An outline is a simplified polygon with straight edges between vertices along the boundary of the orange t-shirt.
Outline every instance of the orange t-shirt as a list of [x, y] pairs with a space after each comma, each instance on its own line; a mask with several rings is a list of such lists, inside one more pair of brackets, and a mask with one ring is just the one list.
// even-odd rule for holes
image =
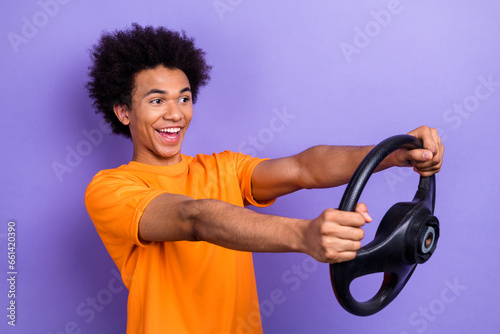
[[226, 151], [218, 154], [191, 157], [182, 155], [182, 162], [172, 166], [155, 166], [132, 162], [114, 169], [101, 171], [93, 178], [86, 191], [85, 200], [88, 212], [106, 248], [120, 270], [124, 283], [129, 290], [127, 330], [128, 334], [187, 333], [262, 333], [262, 328], [251, 253], [231, 250], [205, 242], [141, 242], [138, 237], [138, 227], [141, 216], [150, 201], [161, 193], [171, 193], [187, 195], [195, 199], [210, 198], [241, 206], [248, 204], [259, 206], [269, 205], [273, 202], [259, 203], [254, 200], [251, 193], [251, 175], [254, 167], [263, 160], [238, 153]]

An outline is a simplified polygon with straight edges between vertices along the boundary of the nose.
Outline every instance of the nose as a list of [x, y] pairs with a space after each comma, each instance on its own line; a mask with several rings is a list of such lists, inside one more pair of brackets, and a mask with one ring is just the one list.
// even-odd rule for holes
[[173, 101], [169, 101], [166, 105], [166, 106], [165, 110], [163, 114], [163, 118], [166, 120], [173, 121], [175, 122], [181, 120], [184, 116], [181, 110], [178, 105], [178, 104]]

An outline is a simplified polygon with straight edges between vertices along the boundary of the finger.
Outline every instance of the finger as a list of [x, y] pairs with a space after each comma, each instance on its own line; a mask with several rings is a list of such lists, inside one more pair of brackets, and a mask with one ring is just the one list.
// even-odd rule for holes
[[312, 256], [319, 261], [324, 262], [331, 262], [329, 263], [341, 262], [353, 259], [356, 255], [356, 251], [361, 248], [361, 242], [359, 241], [345, 240], [334, 237], [322, 237], [320, 243], [316, 249], [311, 255]]
[[434, 157], [434, 159], [438, 159], [440, 163], [441, 162], [442, 162], [443, 157], [444, 153], [444, 147], [441, 139], [438, 134], [437, 129], [435, 132], [436, 139], [434, 140], [437, 142], [438, 146], [438, 152]]
[[433, 128], [429, 128], [427, 132], [426, 130], [422, 139], [424, 148], [427, 149], [435, 156], [439, 154], [439, 146], [438, 135], [437, 130]]
[[352, 212], [336, 210], [332, 210], [330, 211], [325, 211], [324, 214], [325, 221], [328, 222], [344, 226], [359, 227], [363, 226], [366, 222], [365, 215], [358, 212]]
[[324, 249], [333, 249], [337, 251], [353, 250], [360, 249], [361, 241], [365, 235], [363, 228], [357, 227], [343, 226], [335, 223], [324, 224], [321, 228], [321, 239], [320, 243]]
[[315, 255], [314, 257], [320, 261], [325, 262], [338, 262], [343, 259], [339, 259], [340, 254], [346, 252], [355, 252], [361, 248], [361, 241], [353, 240], [345, 240], [335, 236], [330, 235], [328, 236], [323, 235], [317, 245], [316, 250], [313, 254]]
[[441, 165], [441, 164], [438, 165], [426, 168], [421, 168], [415, 167], [413, 168], [415, 172], [416, 172], [422, 176], [425, 177], [435, 174], [440, 171]]
[[358, 227], [354, 227], [337, 225], [337, 226], [333, 228], [331, 233], [329, 233], [325, 234], [329, 237], [334, 238], [336, 238], [346, 242], [353, 242], [353, 241], [357, 242], [361, 241], [364, 237], [365, 232], [362, 228]]
[[439, 146], [437, 140], [438, 135], [436, 129], [426, 126], [422, 126], [408, 133], [422, 140], [424, 149], [429, 150], [433, 156], [437, 155], [439, 152]]
[[350, 261], [356, 258], [356, 252], [344, 252], [340, 254], [339, 255], [339, 260], [333, 263], [338, 263], [343, 262]]
[[439, 149], [442, 144], [441, 139], [439, 136], [437, 129], [432, 128], [431, 131], [433, 138], [435, 143], [437, 143], [438, 149]]
[[435, 173], [439, 171], [441, 167], [442, 163], [442, 156], [443, 152], [441, 148], [441, 152], [430, 160], [428, 161], [415, 161], [413, 164], [414, 170], [420, 173], [421, 172], [430, 172]]
[[428, 177], [433, 175], [437, 173], [438, 171], [439, 173], [439, 170], [423, 171], [415, 169], [413, 170], [421, 176], [424, 177]]
[[347, 241], [341, 242], [337, 241], [334, 246], [326, 248], [323, 256], [327, 262], [340, 262], [344, 261], [351, 260], [356, 256], [356, 252], [362, 247], [360, 242]]
[[428, 169], [441, 164], [442, 163], [442, 159], [439, 157], [434, 157], [433, 159], [426, 161], [415, 161], [413, 165], [413, 166], [418, 168], [419, 169]]
[[320, 262], [331, 263], [339, 263], [349, 261], [355, 259], [357, 253], [354, 251], [348, 251], [344, 252], [336, 253], [335, 254], [331, 256], [327, 256]]
[[425, 149], [415, 149], [407, 151], [407, 160], [411, 161], [412, 165], [413, 165], [417, 162], [424, 162], [431, 161], [434, 156], [434, 154], [431, 150]]
[[368, 223], [372, 221], [372, 219], [368, 213], [368, 211], [367, 206], [363, 203], [358, 203], [356, 207], [355, 212], [362, 214], [366, 222]]

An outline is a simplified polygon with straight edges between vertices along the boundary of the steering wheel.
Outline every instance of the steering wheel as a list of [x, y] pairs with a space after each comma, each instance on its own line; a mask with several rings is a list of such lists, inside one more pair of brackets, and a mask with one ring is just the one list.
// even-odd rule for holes
[[[333, 290], [340, 305], [347, 311], [358, 316], [367, 316], [377, 313], [394, 300], [409, 280], [417, 265], [426, 262], [433, 253], [436, 247], [439, 235], [439, 223], [437, 218], [433, 215], [435, 202], [435, 176], [426, 177], [420, 177], [418, 189], [412, 201], [396, 203], [387, 212], [380, 223], [373, 241], [359, 249], [354, 260], [330, 265], [330, 273]], [[359, 165], [349, 182], [339, 206], [339, 210], [348, 211], [354, 211], [361, 194], [369, 178], [379, 164], [392, 152], [401, 148], [413, 149], [422, 147], [422, 141], [410, 135], [396, 135], [383, 141], [372, 149]], [[375, 273], [384, 273], [384, 278], [380, 289], [373, 298], [364, 302], [357, 301], [352, 295], [350, 289], [351, 282], [356, 278]]]

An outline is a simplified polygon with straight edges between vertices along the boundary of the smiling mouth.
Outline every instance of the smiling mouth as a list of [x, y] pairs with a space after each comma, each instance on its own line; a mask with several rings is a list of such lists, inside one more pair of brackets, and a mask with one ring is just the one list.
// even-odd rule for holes
[[173, 127], [175, 128], [171, 128], [157, 129], [157, 130], [162, 137], [169, 140], [174, 140], [178, 138], [180, 133], [181, 128], [179, 127]]

